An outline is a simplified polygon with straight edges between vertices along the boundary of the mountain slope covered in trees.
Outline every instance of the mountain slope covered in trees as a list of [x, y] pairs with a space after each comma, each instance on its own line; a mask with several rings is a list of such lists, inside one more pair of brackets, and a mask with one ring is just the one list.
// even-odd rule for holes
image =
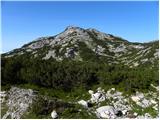
[[[69, 26], [61, 33], [57, 35], [48, 37], [42, 37], [22, 46], [22, 47], [1, 55], [1, 62], [2, 78], [1, 83], [4, 90], [8, 89], [12, 86], [16, 86], [24, 88], [30, 88], [35, 89], [45, 96], [53, 97], [67, 101], [69, 99], [76, 97], [78, 99], [81, 94], [87, 95], [84, 93], [90, 89], [94, 89], [97, 87], [102, 87], [107, 90], [113, 87], [129, 95], [136, 93], [138, 91], [147, 92], [153, 89], [153, 85], [158, 86], [158, 63], [159, 58], [158, 54], [159, 50], [158, 41], [155, 41], [147, 43], [133, 43], [116, 36], [109, 34], [103, 33], [97, 30], [93, 29], [85, 29], [77, 27]], [[60, 91], [65, 94], [63, 97], [59, 94], [56, 93], [44, 92], [49, 90]], [[70, 95], [69, 98], [65, 98], [67, 94]], [[67, 114], [72, 114], [70, 110]], [[37, 117], [40, 113], [37, 113]], [[75, 119], [75, 116], [71, 117]], [[86, 117], [87, 115], [83, 115]]]

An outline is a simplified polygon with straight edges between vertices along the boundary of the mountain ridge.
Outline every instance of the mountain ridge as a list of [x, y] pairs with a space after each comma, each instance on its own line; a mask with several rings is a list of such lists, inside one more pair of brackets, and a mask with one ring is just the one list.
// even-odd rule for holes
[[[73, 26], [68, 26], [65, 30], [58, 34], [53, 36], [43, 37], [38, 38], [35, 40], [24, 45], [20, 48], [14, 50], [7, 53], [3, 54], [4, 57], [8, 57], [16, 55], [22, 55], [26, 53], [28, 53], [33, 57], [38, 57], [45, 60], [46, 59], [52, 58], [58, 60], [68, 59], [77, 60], [83, 61], [81, 60], [87, 60], [87, 55], [94, 58], [98, 58], [100, 61], [104, 61], [103, 59], [109, 60], [108, 61], [109, 65], [110, 64], [114, 63], [128, 65], [128, 63], [130, 67], [139, 66], [137, 65], [145, 63], [148, 61], [154, 64], [158, 57], [157, 58], [158, 52], [158, 41], [156, 41], [145, 43], [129, 42], [128, 40], [124, 40], [123, 38], [115, 36], [114, 35], [101, 32], [93, 28], [84, 29], [79, 27]], [[145, 58], [145, 61], [143, 58], [142, 53], [146, 53], [146, 56], [150, 56]], [[86, 54], [84, 50], [86, 50], [91, 51], [86, 55], [83, 54]], [[133, 57], [137, 58], [137, 60], [133, 61], [132, 60]], [[127, 59], [127, 56], [131, 56], [129, 57]]]

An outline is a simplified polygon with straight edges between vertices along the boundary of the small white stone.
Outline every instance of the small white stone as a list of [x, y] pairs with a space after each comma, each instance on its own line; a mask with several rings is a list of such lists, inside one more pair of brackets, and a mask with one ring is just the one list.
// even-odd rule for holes
[[100, 86], [98, 89], [97, 87], [97, 91], [101, 91], [102, 90]]
[[58, 115], [56, 111], [54, 109], [51, 114], [51, 117], [54, 119], [58, 117]]
[[87, 91], [90, 93], [88, 94], [92, 94], [91, 95], [95, 92], [91, 90]]
[[125, 98], [124, 101], [125, 102], [129, 101]]
[[78, 100], [78, 104], [85, 106], [83, 107], [88, 107], [88, 103], [84, 100], [80, 100], [79, 102]]
[[102, 89], [102, 92], [105, 93], [105, 91], [106, 90]]
[[132, 96], [131, 98], [134, 102], [138, 102], [140, 99], [140, 98], [136, 96]]
[[123, 115], [125, 115], [126, 114], [128, 110], [122, 110]]
[[144, 97], [144, 94], [142, 93], [136, 92], [136, 96], [140, 98], [141, 99], [145, 98]]
[[111, 88], [112, 91], [115, 91], [115, 88]]
[[92, 94], [92, 98], [90, 98], [96, 101], [98, 101], [98, 100], [100, 97], [101, 93], [100, 93], [96, 92], [98, 93]]
[[154, 104], [158, 103], [154, 100], [149, 101], [153, 104]]
[[136, 116], [139, 114], [135, 112], [133, 115]]

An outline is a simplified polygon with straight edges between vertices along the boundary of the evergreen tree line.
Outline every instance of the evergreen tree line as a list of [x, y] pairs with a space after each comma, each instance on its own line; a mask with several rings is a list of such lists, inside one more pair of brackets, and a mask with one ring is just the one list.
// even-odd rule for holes
[[2, 80], [1, 81], [2, 86], [5, 85], [23, 84], [26, 83], [34, 84], [45, 87], [49, 87], [57, 89], [62, 89], [66, 91], [69, 91], [73, 89], [73, 88], [80, 87], [87, 89], [89, 89], [94, 85], [103, 84], [101, 85], [107, 86], [116, 85], [121, 87], [126, 90], [130, 90], [134, 91], [137, 89], [148, 89], [151, 83], [159, 85], [158, 84], [158, 70], [156, 69], [151, 69], [143, 67], [130, 68], [126, 66], [120, 65], [108, 65], [104, 63], [92, 62], [88, 62], [65, 60], [58, 62], [53, 59], [45, 60], [41, 60], [37, 58], [31, 59], [27, 59], [27, 57], [19, 56], [21, 57], [16, 57], [6, 58], [2, 58], [1, 61], [1, 68], [2, 72], [1, 76]]

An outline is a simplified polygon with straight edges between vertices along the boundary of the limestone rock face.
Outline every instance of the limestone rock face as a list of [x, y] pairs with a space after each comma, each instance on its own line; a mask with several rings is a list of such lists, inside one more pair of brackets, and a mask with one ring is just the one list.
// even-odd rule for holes
[[159, 55], [158, 57], [159, 51], [158, 41], [156, 41], [148, 43], [136, 43], [130, 42], [122, 38], [109, 34], [104, 33], [92, 28], [88, 29], [86, 29], [74, 26], [68, 26], [64, 31], [54, 36], [42, 37], [38, 38], [27, 44], [26, 44], [20, 48], [16, 49], [2, 55], [6, 58], [10, 57], [14, 57], [15, 55], [22, 56], [26, 54], [29, 54], [30, 58], [34, 57], [35, 58], [39, 58], [45, 60], [47, 60], [51, 58], [56, 60], [57, 61], [61, 61], [67, 58], [68, 59], [79, 61], [86, 61], [85, 57], [89, 57], [84, 54], [86, 49], [90, 52], [89, 56], [94, 58], [97, 57], [101, 60], [106, 60], [107, 64], [122, 64], [126, 65], [130, 67], [137, 67], [141, 65], [146, 64], [149, 62], [151, 62], [153, 66], [151, 67], [156, 67], [156, 65], [158, 61]]

